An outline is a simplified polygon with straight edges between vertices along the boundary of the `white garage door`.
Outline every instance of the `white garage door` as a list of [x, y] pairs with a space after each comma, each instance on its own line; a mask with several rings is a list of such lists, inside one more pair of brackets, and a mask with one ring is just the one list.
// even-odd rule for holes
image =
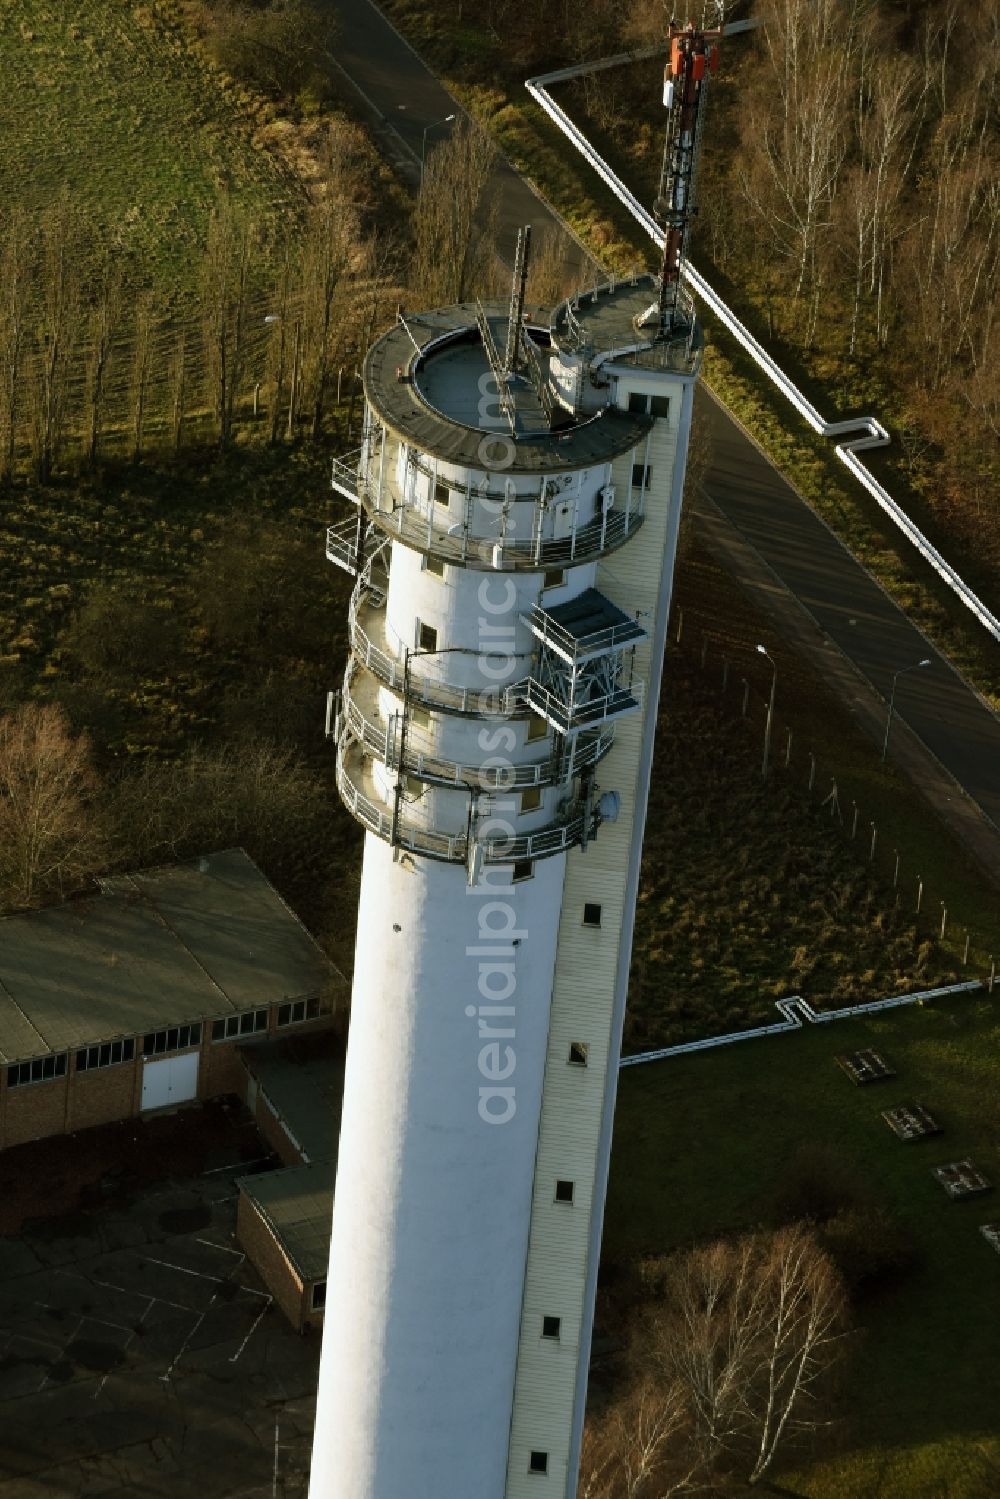
[[142, 1110], [151, 1110], [197, 1098], [199, 1053], [195, 1051], [155, 1061], [146, 1061], [143, 1066]]

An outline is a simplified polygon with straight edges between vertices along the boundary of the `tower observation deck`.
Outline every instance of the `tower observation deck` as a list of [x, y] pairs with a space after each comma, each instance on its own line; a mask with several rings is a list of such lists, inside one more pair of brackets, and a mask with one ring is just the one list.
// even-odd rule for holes
[[332, 483], [356, 508], [327, 534], [327, 557], [353, 574], [349, 665], [327, 713], [341, 799], [366, 830], [353, 996], [310, 1493], [313, 1499], [571, 1499], [575, 1491], [621, 1028], [699, 338], [690, 306], [652, 320], [661, 287], [651, 275], [609, 283], [568, 299], [548, 317], [524, 313], [522, 259], [510, 305], [472, 303], [401, 317], [371, 348], [364, 367], [366, 405], [361, 449], [334, 462]]

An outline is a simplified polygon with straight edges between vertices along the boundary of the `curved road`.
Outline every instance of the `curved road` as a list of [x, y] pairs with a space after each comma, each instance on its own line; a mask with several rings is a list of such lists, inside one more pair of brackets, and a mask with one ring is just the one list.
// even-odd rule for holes
[[[893, 672], [929, 656], [933, 665], [900, 679], [895, 711], [933, 758], [920, 757], [918, 747], [901, 735], [893, 748], [967, 846], [1000, 878], [1000, 720], [826, 527], [723, 406], [703, 393], [709, 412], [713, 443], [712, 462], [704, 487], [710, 499], [742, 539], [744, 547], [727, 548], [729, 563], [740, 577], [740, 554], [750, 555], [781, 582], [822, 633], [838, 647], [875, 694], [887, 700]], [[336, 60], [371, 110], [395, 131], [416, 164], [420, 161], [424, 130], [461, 108], [370, 0], [326, 0], [338, 22]], [[501, 252], [509, 259], [517, 225], [566, 227], [505, 161], [497, 170], [494, 188], [501, 231]], [[971, 801], [956, 821], [951, 777]], [[876, 712], [860, 715], [874, 733], [886, 710], [875, 701]], [[427, 135], [428, 149], [438, 133], [436, 129]]]

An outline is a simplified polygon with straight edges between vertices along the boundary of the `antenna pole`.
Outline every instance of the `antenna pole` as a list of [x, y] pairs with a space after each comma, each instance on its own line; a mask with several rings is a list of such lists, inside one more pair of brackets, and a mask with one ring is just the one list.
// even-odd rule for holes
[[704, 102], [709, 76], [718, 66], [718, 31], [708, 32], [690, 25], [684, 29], [670, 24], [670, 53], [664, 76], [664, 105], [669, 110], [659, 190], [653, 211], [665, 230], [657, 309], [659, 333], [670, 334], [675, 326], [681, 273], [695, 207], [694, 191], [704, 117]]
[[519, 229], [514, 259], [506, 345], [503, 364], [504, 372], [509, 376], [517, 373], [520, 351], [520, 331], [522, 326], [531, 238], [531, 224]]

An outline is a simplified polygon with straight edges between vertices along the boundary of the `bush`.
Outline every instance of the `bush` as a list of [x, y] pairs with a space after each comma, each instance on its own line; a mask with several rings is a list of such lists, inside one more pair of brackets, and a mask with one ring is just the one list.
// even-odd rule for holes
[[916, 1256], [914, 1245], [906, 1229], [884, 1209], [877, 1207], [844, 1208], [827, 1220], [818, 1231], [819, 1243], [837, 1266], [852, 1297], [866, 1295], [896, 1282], [912, 1269]]

